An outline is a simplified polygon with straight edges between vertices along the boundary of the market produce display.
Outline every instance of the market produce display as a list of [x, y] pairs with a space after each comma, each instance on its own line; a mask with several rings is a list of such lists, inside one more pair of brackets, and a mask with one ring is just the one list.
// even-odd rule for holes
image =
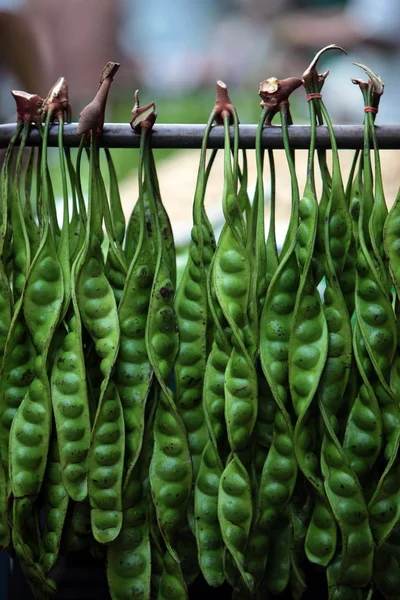
[[[214, 588], [229, 583], [234, 600], [266, 599], [288, 590], [295, 600], [306, 594], [308, 573], [324, 573], [328, 600], [400, 599], [400, 195], [387, 212], [374, 122], [385, 85], [375, 73], [361, 65], [369, 80], [356, 80], [365, 104], [363, 152], [356, 151], [349, 179], [344, 183], [333, 127], [321, 93], [328, 73], [319, 74], [316, 66], [323, 51], [342, 49], [332, 44], [318, 53], [301, 78], [268, 79], [260, 84], [261, 114], [256, 139], [257, 184], [254, 197], [249, 199], [246, 152], [239, 149], [239, 118], [224, 82], [217, 82], [217, 96], [204, 133], [196, 189], [187, 193], [193, 201], [193, 224], [186, 266], [178, 282], [171, 221], [163, 204], [151, 142], [157, 114], [153, 101], [141, 107], [137, 91], [131, 119], [132, 135], [140, 135], [139, 195], [126, 224], [111, 152], [101, 146], [106, 100], [119, 64], [109, 62], [103, 70], [95, 99], [81, 112], [78, 128], [81, 142], [75, 162], [63, 141], [63, 126], [71, 116], [66, 79], [61, 77], [45, 98], [13, 91], [19, 119], [2, 163], [0, 193], [0, 548], [18, 560], [37, 600], [58, 596], [53, 570], [60, 558], [86, 549], [106, 571], [111, 600], [184, 600], [198, 576]], [[262, 149], [262, 132], [279, 113], [291, 185], [291, 217], [282, 248], [277, 248], [275, 233], [275, 171], [273, 151]], [[303, 85], [309, 108], [311, 133], [304, 193], [298, 187], [294, 152], [289, 143], [290, 93]], [[224, 183], [221, 198], [225, 223], [217, 241], [203, 202], [217, 150], [206, 153], [212, 127], [224, 130]], [[48, 135], [52, 123], [58, 122], [59, 169], [62, 181], [62, 223], [58, 219], [48, 159]], [[333, 160], [315, 146], [317, 125], [328, 125]], [[265, 231], [264, 172], [268, 168], [271, 176], [269, 226]], [[42, 145], [26, 152], [30, 129], [39, 129]], [[88, 190], [82, 182], [81, 168], [86, 159], [89, 165]], [[106, 186], [100, 160], [104, 152], [110, 183]], [[322, 192], [316, 192], [315, 173], [321, 170]]]

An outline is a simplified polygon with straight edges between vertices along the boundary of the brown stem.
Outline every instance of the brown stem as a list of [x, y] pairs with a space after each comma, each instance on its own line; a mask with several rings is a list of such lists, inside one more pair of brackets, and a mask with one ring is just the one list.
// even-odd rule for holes
[[100, 80], [100, 85], [95, 97], [81, 112], [77, 130], [78, 135], [90, 133], [89, 132], [94, 130], [97, 136], [101, 135], [103, 129], [105, 117], [105, 111], [106, 103], [110, 87], [113, 80], [113, 77], [118, 70], [120, 65], [118, 63], [108, 62], [104, 68]]
[[43, 103], [43, 114], [51, 113], [54, 117], [58, 119], [67, 117], [67, 120], [71, 112], [71, 106], [68, 99], [68, 85], [65, 77], [60, 77], [51, 89]]
[[262, 99], [261, 104], [262, 108], [268, 108], [271, 118], [284, 107], [289, 108], [289, 97], [291, 93], [302, 85], [302, 79], [292, 77], [282, 80], [272, 77], [260, 83], [259, 95]]
[[215, 114], [215, 121], [217, 125], [222, 125], [224, 121], [224, 117], [229, 116], [230, 124], [234, 123], [233, 122], [233, 114], [236, 110], [229, 96], [227, 87], [225, 83], [220, 80], [217, 82], [217, 86], [216, 99], [213, 111]]
[[42, 108], [43, 104], [43, 99], [39, 96], [35, 94], [30, 94], [23, 91], [14, 90], [10, 92], [15, 99], [17, 112], [17, 119], [26, 123], [35, 123], [37, 126], [41, 121]]
[[302, 79], [303, 83], [307, 91], [320, 91], [329, 72], [329, 70], [322, 74], [319, 74], [317, 70], [317, 65], [318, 61], [322, 55], [327, 51], [332, 50], [338, 50], [342, 52], [347, 55], [347, 52], [341, 47], [335, 44], [331, 44], [323, 48], [317, 53], [307, 69], [303, 72]]
[[134, 105], [132, 111], [132, 118], [130, 124], [132, 128], [135, 132], [139, 133], [143, 128], [152, 129], [157, 117], [157, 113], [155, 103], [151, 102], [141, 107], [139, 99], [139, 90], [136, 90], [134, 96]]
[[[371, 106], [378, 109], [381, 97], [384, 92], [384, 84], [381, 78], [373, 72], [366, 66], [362, 64], [354, 62], [353, 64], [359, 67], [365, 71], [370, 78], [368, 84], [364, 84], [371, 86]], [[356, 79], [352, 79], [352, 82], [359, 85], [362, 90], [366, 89], [361, 86], [366, 82]]]

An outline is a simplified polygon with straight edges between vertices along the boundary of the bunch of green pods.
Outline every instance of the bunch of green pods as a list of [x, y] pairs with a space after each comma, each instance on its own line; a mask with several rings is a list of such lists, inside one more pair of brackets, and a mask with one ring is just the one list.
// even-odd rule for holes
[[[348, 181], [344, 183], [334, 129], [321, 93], [328, 73], [317, 73], [317, 63], [326, 50], [344, 50], [332, 44], [319, 52], [300, 78], [268, 79], [259, 84], [262, 110], [255, 140], [256, 178], [253, 198], [249, 197], [247, 153], [240, 150], [240, 120], [223, 81], [218, 81], [216, 99], [204, 132], [193, 202], [193, 219], [185, 267], [178, 271], [172, 226], [162, 197], [151, 140], [158, 112], [153, 101], [141, 107], [137, 91], [131, 119], [132, 134], [139, 137], [138, 198], [126, 220], [111, 150], [101, 147], [106, 100], [119, 64], [110, 62], [103, 69], [95, 98], [81, 113], [77, 132], [82, 138], [76, 154], [63, 145], [64, 123], [71, 120], [67, 81], [61, 77], [45, 97], [15, 91], [18, 122], [5, 154], [0, 177], [0, 549], [17, 559], [36, 599], [56, 598], [60, 567], [73, 552], [88, 553], [105, 571], [111, 600], [188, 600], [198, 581], [240, 600], [317, 596], [334, 600], [400, 599], [400, 191], [389, 212], [384, 193], [375, 119], [384, 86], [379, 76], [361, 64], [369, 81], [352, 80], [360, 87], [365, 105], [363, 151], [355, 154]], [[274, 151], [264, 152], [263, 141], [276, 114], [279, 118], [291, 189], [291, 213], [284, 241], [277, 244], [275, 204], [277, 182]], [[303, 86], [309, 107], [310, 139], [304, 192], [299, 191], [294, 151], [290, 143], [290, 94]], [[223, 130], [222, 230], [216, 235], [205, 208], [206, 190], [217, 152], [208, 148], [213, 129]], [[317, 146], [317, 127], [326, 125], [333, 157]], [[58, 155], [51, 161], [48, 149], [50, 129], [58, 121]], [[55, 166], [61, 177], [62, 210], [60, 215], [53, 188]], [[28, 149], [31, 129], [40, 131], [40, 147]], [[325, 590], [314, 588], [325, 573]], [[316, 161], [323, 186], [316, 185]], [[83, 167], [88, 169], [88, 185], [83, 184]]]

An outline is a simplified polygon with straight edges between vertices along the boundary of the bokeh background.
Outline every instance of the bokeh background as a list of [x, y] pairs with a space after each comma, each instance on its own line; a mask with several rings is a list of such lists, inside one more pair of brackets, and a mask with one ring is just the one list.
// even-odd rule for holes
[[[258, 90], [259, 82], [271, 76], [281, 78], [301, 75], [318, 49], [332, 42], [347, 48], [348, 56], [333, 52], [325, 55], [321, 62], [321, 70], [329, 69], [330, 73], [323, 91], [326, 104], [335, 123], [363, 123], [363, 105], [359, 89], [352, 85], [351, 78], [363, 76], [351, 61], [364, 63], [381, 76], [386, 85], [377, 124], [395, 123], [399, 120], [400, 112], [397, 99], [400, 89], [400, 0], [77, 0], [0, 0], [0, 123], [15, 121], [15, 110], [9, 89], [21, 89], [44, 96], [60, 75], [67, 77], [74, 121], [96, 91], [101, 69], [109, 59], [122, 64], [110, 92], [107, 121], [129, 122], [135, 89], [140, 88], [142, 102], [156, 100], [160, 123], [205, 123], [213, 106], [216, 80], [221, 79], [226, 82], [242, 123], [256, 123], [260, 112]], [[178, 245], [184, 245], [190, 231], [191, 208], [199, 156], [197, 151], [160, 151], [156, 155], [164, 201], [171, 215]], [[125, 210], [128, 217], [137, 196], [136, 173], [137, 150], [116, 150], [114, 154]], [[276, 152], [277, 170], [278, 239], [283, 236], [289, 214], [290, 186], [283, 152]], [[221, 222], [222, 160], [221, 156], [211, 177], [206, 204], [216, 227]], [[397, 192], [399, 152], [384, 152], [383, 163], [388, 205], [392, 203]], [[292, 97], [292, 111], [296, 123], [307, 122], [308, 114], [303, 90], [299, 89]], [[300, 187], [305, 179], [305, 153], [300, 151], [297, 163]], [[352, 152], [342, 152], [344, 176], [351, 164]], [[250, 152], [250, 194], [254, 187], [255, 169], [253, 157]], [[56, 169], [53, 176], [56, 193], [60, 190]], [[268, 202], [268, 173], [266, 173], [266, 198]]]

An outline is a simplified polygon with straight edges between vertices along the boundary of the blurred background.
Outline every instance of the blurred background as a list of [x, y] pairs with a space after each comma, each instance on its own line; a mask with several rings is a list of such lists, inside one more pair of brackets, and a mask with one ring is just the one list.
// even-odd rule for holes
[[[271, 76], [282, 78], [301, 75], [317, 50], [330, 43], [342, 45], [350, 54], [328, 53], [321, 59], [320, 70], [330, 69], [330, 75], [324, 87], [324, 99], [334, 122], [362, 123], [363, 105], [360, 92], [349, 79], [364, 76], [352, 61], [364, 63], [381, 76], [386, 85], [377, 123], [395, 123], [400, 116], [396, 95], [400, 89], [400, 0], [200, 0], [69, 0], [65, 2], [50, 0], [0, 0], [0, 122], [15, 121], [15, 113], [10, 89], [21, 89], [44, 96], [60, 75], [67, 78], [74, 122], [96, 91], [101, 70], [108, 59], [122, 63], [110, 94], [106, 121], [129, 122], [135, 88], [140, 88], [142, 103], [155, 99], [160, 122], [206, 122], [213, 105], [216, 79], [226, 82], [242, 123], [256, 123], [260, 112], [258, 92], [259, 82]], [[173, 217], [175, 235], [184, 237], [191, 219], [191, 206], [197, 170], [198, 152], [157, 151], [164, 200]], [[114, 154], [127, 216], [135, 200], [137, 152], [118, 150]], [[289, 186], [283, 153], [277, 152], [278, 207], [283, 229], [290, 202]], [[207, 200], [216, 220], [220, 219], [221, 179], [221, 161], [217, 161]], [[397, 152], [385, 153], [384, 162], [388, 204], [392, 204], [398, 183], [394, 180], [398, 157]], [[308, 114], [303, 89], [293, 94], [292, 109], [295, 122], [307, 122]], [[305, 176], [305, 153], [301, 152], [298, 164], [300, 187]], [[250, 192], [255, 180], [254, 162], [250, 157]], [[351, 161], [351, 152], [344, 152], [343, 164], [345, 172]], [[57, 172], [53, 182], [58, 190]]]

